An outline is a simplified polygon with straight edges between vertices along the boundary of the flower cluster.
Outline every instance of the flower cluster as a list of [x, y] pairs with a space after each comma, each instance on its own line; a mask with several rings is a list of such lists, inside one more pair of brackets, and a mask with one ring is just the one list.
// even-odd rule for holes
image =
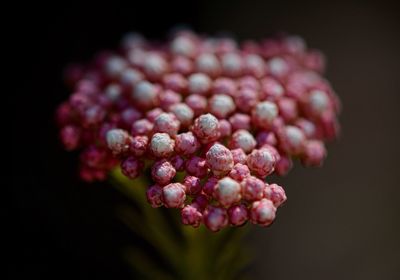
[[124, 38], [118, 51], [99, 53], [90, 64], [84, 66], [76, 65], [68, 68], [66, 78], [73, 91], [69, 99], [60, 106], [57, 112], [61, 140], [67, 150], [81, 150], [80, 176], [86, 181], [103, 180], [111, 169], [119, 164], [124, 175], [133, 179], [149, 171], [153, 184], [147, 188], [147, 199], [152, 207], [180, 208], [183, 224], [197, 227], [202, 223], [214, 232], [228, 225], [239, 226], [248, 222], [268, 227], [273, 221], [277, 210], [286, 200], [285, 190], [277, 184], [266, 183], [265, 178], [272, 174], [284, 175], [292, 168], [292, 159], [297, 158], [306, 166], [319, 166], [326, 155], [324, 141], [335, 138], [338, 132], [337, 115], [339, 108], [339, 102], [328, 81], [323, 78], [324, 58], [320, 52], [308, 49], [301, 37], [283, 36], [258, 42], [246, 41], [239, 45], [233, 39], [203, 37], [188, 31], [178, 31], [164, 44], [148, 41], [136, 34], [129, 34]]

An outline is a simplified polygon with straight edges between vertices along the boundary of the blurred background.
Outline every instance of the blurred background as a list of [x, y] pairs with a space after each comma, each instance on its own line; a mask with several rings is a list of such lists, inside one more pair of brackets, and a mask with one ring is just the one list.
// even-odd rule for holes
[[206, 1], [166, 1], [159, 3], [152, 1], [134, 1], [124, 4], [113, 1], [106, 4], [68, 1], [63, 3], [44, 4], [36, 3], [15, 10], [14, 20], [23, 27], [12, 32], [18, 41], [10, 41], [11, 48], [22, 48], [16, 55], [20, 60], [14, 72], [19, 80], [13, 102], [12, 150], [17, 152], [12, 159], [11, 208], [6, 212], [14, 215], [12, 251], [7, 271], [10, 280], [37, 276], [44, 278], [113, 278], [126, 279], [132, 276], [129, 267], [122, 261], [121, 250], [126, 246], [134, 246], [138, 242], [127, 228], [115, 218], [115, 206], [129, 201], [115, 189], [106, 184], [83, 184], [77, 177], [77, 155], [64, 152], [59, 144], [53, 120], [54, 109], [69, 94], [62, 80], [62, 70], [69, 62], [89, 60], [97, 50], [115, 47], [123, 34], [129, 31], [138, 31], [151, 38], [164, 38], [169, 29], [179, 23], [186, 23], [201, 33], [215, 34], [219, 31], [229, 31], [240, 39], [252, 38], [257, 39], [282, 31], [303, 36], [310, 47], [321, 49], [328, 58], [327, 77], [338, 93], [343, 103], [343, 110], [340, 119], [343, 129], [341, 138], [328, 146], [329, 155], [322, 169], [304, 169], [298, 164], [288, 176], [277, 180], [286, 187], [289, 202], [280, 210], [275, 224], [267, 229], [254, 229], [245, 245], [254, 247], [255, 261], [248, 270], [250, 276], [261, 279], [400, 279], [400, 109], [400, 12], [396, 1], [314, 1], [210, 0]]

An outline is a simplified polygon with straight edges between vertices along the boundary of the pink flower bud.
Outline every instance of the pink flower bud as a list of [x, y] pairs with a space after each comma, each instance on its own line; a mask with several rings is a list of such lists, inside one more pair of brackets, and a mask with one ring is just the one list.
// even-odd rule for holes
[[158, 103], [158, 89], [152, 84], [146, 81], [141, 81], [135, 85], [132, 95], [132, 99], [140, 108], [142, 107], [146, 109], [156, 106]]
[[252, 112], [252, 121], [254, 124], [256, 126], [263, 129], [267, 129], [270, 128], [274, 120], [278, 115], [278, 107], [273, 103], [268, 101], [264, 101], [257, 104], [254, 108]]
[[188, 57], [194, 57], [197, 51], [197, 47], [196, 43], [193, 39], [188, 36], [182, 35], [175, 37], [171, 44], [170, 43], [171, 52], [176, 55], [180, 55]]
[[247, 177], [250, 176], [250, 171], [247, 165], [239, 163], [236, 163], [231, 171], [230, 170], [229, 177], [230, 177], [236, 181], [240, 182], [241, 181]]
[[137, 110], [133, 108], [128, 108], [124, 110], [123, 110], [120, 115], [121, 117], [121, 125], [129, 129], [135, 121], [139, 120], [142, 116], [142, 114]]
[[158, 79], [162, 77], [164, 73], [168, 70], [168, 65], [165, 59], [160, 55], [156, 53], [149, 53], [144, 60], [143, 70], [150, 79]]
[[229, 220], [230, 224], [234, 226], [240, 226], [246, 223], [249, 218], [248, 211], [245, 205], [243, 204], [239, 204], [241, 205], [235, 205], [230, 207], [227, 212], [228, 212]]
[[166, 133], [156, 133], [152, 136], [149, 147], [153, 155], [157, 157], [167, 157], [173, 154], [174, 150], [174, 140], [170, 138], [170, 136]]
[[206, 156], [207, 163], [215, 176], [221, 176], [227, 174], [233, 167], [234, 163], [232, 154], [229, 149], [222, 145], [217, 143], [217, 144], [212, 145], [210, 149], [207, 151]]
[[246, 153], [248, 153], [252, 151], [256, 146], [256, 141], [254, 138], [248, 131], [244, 130], [237, 130], [232, 136], [232, 137], [229, 143], [229, 147], [232, 149], [236, 149], [240, 148]]
[[184, 103], [179, 103], [172, 105], [170, 108], [170, 112], [172, 112], [174, 114], [181, 124], [182, 127], [186, 127], [190, 125], [192, 122], [194, 116], [194, 112], [193, 111], [189, 106]]
[[207, 95], [211, 87], [211, 82], [210, 78], [206, 75], [202, 73], [195, 73], [197, 74], [192, 74], [188, 79], [189, 85], [189, 89], [190, 93], [195, 94]]
[[265, 77], [265, 78], [261, 80], [261, 88], [260, 99], [263, 100], [267, 100], [265, 99], [272, 100], [276, 100], [284, 95], [284, 89], [283, 87], [278, 81], [271, 77]]
[[169, 109], [172, 105], [180, 103], [182, 100], [182, 96], [179, 94], [171, 90], [167, 90], [161, 93], [159, 97], [160, 101], [160, 105], [163, 109], [168, 111]]
[[153, 123], [146, 119], [141, 119], [137, 121], [136, 121], [132, 124], [131, 133], [133, 136], [144, 135], [149, 136], [153, 129]]
[[214, 193], [216, 185], [217, 185], [218, 181], [219, 181], [217, 177], [209, 177], [205, 183], [203, 187], [203, 191], [207, 196], [212, 197]]
[[250, 130], [250, 125], [251, 119], [249, 115], [240, 113], [236, 113], [229, 118], [229, 122], [231, 123], [232, 129], [234, 131], [241, 129], [248, 130]]
[[280, 186], [276, 184], [267, 185], [267, 183], [264, 188], [264, 198], [265, 198], [273, 202], [274, 206], [277, 207], [281, 206], [287, 199], [284, 189]]
[[208, 143], [218, 140], [220, 136], [219, 127], [219, 123], [217, 119], [211, 114], [204, 114], [195, 119], [195, 120], [194, 124], [192, 128], [192, 132], [197, 136], [201, 143], [205, 144]]
[[200, 179], [194, 176], [186, 176], [183, 181], [183, 185], [186, 187], [186, 193], [190, 195], [195, 195], [199, 193], [200, 192], [202, 187], [201, 186]]
[[187, 75], [193, 72], [194, 71], [194, 67], [192, 62], [191, 60], [187, 58], [182, 56], [178, 56], [173, 59], [171, 63], [171, 67], [173, 71], [183, 75]]
[[310, 140], [305, 143], [303, 155], [302, 153], [301, 158], [302, 163], [306, 166], [320, 166], [322, 163], [326, 155], [326, 150], [324, 145], [323, 142], [316, 140]]
[[222, 206], [227, 207], [228, 207], [233, 204], [240, 201], [241, 197], [241, 187], [239, 183], [232, 179], [228, 177], [226, 177], [220, 180], [219, 180], [217, 185], [216, 185], [214, 194], [215, 198]]
[[319, 90], [313, 90], [309, 93], [307, 103], [307, 108], [311, 114], [315, 116], [319, 116], [323, 113], [332, 108], [332, 105], [327, 93], [323, 91]]
[[200, 211], [203, 212], [206, 207], [208, 206], [209, 202], [207, 196], [203, 194], [199, 194], [194, 198], [192, 202], [192, 206], [196, 208]]
[[252, 205], [250, 211], [250, 218], [252, 222], [252, 223], [261, 225], [262, 226], [267, 226], [271, 224], [275, 218], [276, 210], [275, 206], [274, 206], [272, 201], [269, 200], [264, 198], [259, 201], [255, 201]]
[[197, 208], [190, 205], [186, 205], [181, 211], [181, 215], [182, 223], [185, 225], [191, 225], [196, 228], [199, 226], [202, 220], [203, 216], [202, 214]]
[[272, 132], [265, 131], [261, 131], [257, 134], [256, 138], [257, 146], [260, 147], [261, 147], [267, 144], [267, 145], [276, 146], [277, 144], [277, 139], [274, 133]]
[[185, 171], [184, 170], [185, 166], [185, 162], [183, 158], [181, 156], [177, 155], [174, 156], [169, 159], [171, 160], [169, 160], [174, 167], [177, 172]]
[[139, 176], [142, 170], [144, 165], [142, 161], [140, 161], [134, 157], [129, 157], [122, 161], [121, 166], [121, 170], [123, 174], [131, 179], [134, 179]]
[[163, 205], [162, 198], [162, 187], [161, 187], [158, 185], [153, 185], [149, 187], [146, 192], [146, 197], [149, 204], [154, 208], [155, 208], [159, 207]]
[[78, 147], [80, 139], [81, 132], [79, 128], [75, 126], [71, 125], [66, 125], [68, 126], [63, 127], [61, 131], [60, 132], [60, 138], [65, 148], [65, 149], [69, 151], [74, 150]]
[[237, 81], [238, 87], [241, 89], [249, 89], [254, 91], [257, 92], [257, 97], [259, 96], [258, 92], [260, 91], [260, 85], [259, 80], [254, 77], [250, 76], [246, 76], [239, 78]]
[[144, 155], [147, 150], [149, 140], [147, 136], [135, 136], [134, 138], [133, 136], [130, 146], [130, 153], [131, 151], [133, 155], [139, 157]]
[[186, 98], [185, 102], [193, 111], [195, 116], [198, 116], [202, 114], [206, 111], [207, 105], [207, 99], [203, 96], [195, 94], [191, 94]]
[[250, 176], [246, 178], [241, 182], [242, 194], [243, 199], [250, 201], [252, 201], [259, 200], [263, 198], [263, 193], [265, 185], [265, 183], [259, 179], [253, 176]]
[[238, 148], [240, 149], [235, 149], [231, 150], [232, 156], [233, 156], [234, 164], [241, 163], [241, 164], [245, 164], [247, 161], [247, 156], [245, 152], [242, 149]]
[[279, 136], [280, 144], [281, 149], [285, 152], [291, 155], [299, 155], [304, 149], [304, 147], [306, 139], [304, 133], [298, 128], [294, 126], [286, 126], [283, 131]]
[[187, 133], [182, 133], [177, 135], [175, 138], [175, 151], [179, 154], [186, 156], [196, 153], [200, 147], [200, 144], [197, 139], [193, 134], [192, 132], [185, 132]]
[[193, 156], [186, 161], [185, 166], [187, 172], [192, 175], [197, 177], [202, 178], [207, 175], [208, 171], [208, 169], [206, 161], [204, 158], [196, 157], [198, 156]]
[[280, 159], [276, 162], [275, 169], [276, 174], [280, 176], [283, 176], [287, 174], [293, 166], [293, 162], [290, 157], [289, 157], [285, 155], [280, 155]]
[[164, 76], [163, 81], [165, 88], [168, 89], [172, 90], [179, 93], [186, 93], [188, 88], [188, 83], [186, 79], [183, 75], [176, 73], [171, 73], [173, 74], [168, 74]]
[[265, 73], [266, 72], [264, 59], [258, 55], [254, 54], [250, 54], [245, 57], [244, 64], [244, 68], [245, 73], [254, 76], [258, 78], [262, 77]]
[[203, 53], [196, 58], [196, 69], [198, 72], [202, 72], [212, 77], [214, 77], [218, 75], [221, 71], [221, 67], [219, 62], [217, 58], [214, 54], [210, 53]]
[[108, 147], [113, 153], [113, 154], [118, 155], [122, 154], [128, 151], [131, 140], [131, 138], [128, 133], [124, 130], [120, 129], [112, 129], [107, 132], [106, 139]]
[[249, 112], [256, 106], [259, 101], [257, 92], [255, 90], [248, 88], [244, 88], [240, 90], [239, 90], [236, 95], [235, 97], [235, 101], [237, 108], [243, 112]]
[[170, 208], [181, 208], [184, 206], [184, 202], [186, 198], [185, 189], [185, 188], [182, 184], [178, 183], [171, 183], [163, 188], [162, 191], [162, 199], [165, 206], [165, 207]]
[[153, 130], [155, 132], [166, 133], [172, 136], [176, 135], [179, 131], [180, 123], [173, 113], [161, 113], [155, 120]]
[[219, 120], [219, 127], [220, 137], [223, 138], [230, 136], [232, 132], [231, 125], [227, 120], [221, 119], [223, 120]]
[[295, 125], [296, 126], [301, 129], [307, 138], [312, 138], [316, 136], [316, 127], [314, 123], [306, 119], [300, 118], [296, 120]]
[[226, 78], [217, 78], [214, 82], [213, 84], [212, 91], [213, 94], [224, 94], [233, 97], [236, 95], [237, 86], [233, 79]]
[[226, 210], [222, 208], [213, 206], [208, 206], [204, 212], [203, 215], [203, 221], [207, 228], [214, 232], [216, 232], [227, 226], [228, 222], [228, 218]]
[[243, 63], [242, 59], [240, 55], [235, 53], [230, 52], [225, 54], [221, 57], [221, 62], [222, 66], [223, 74], [229, 77], [236, 77], [242, 74], [243, 68]]
[[168, 161], [164, 159], [163, 159], [154, 163], [151, 169], [151, 172], [152, 178], [157, 184], [161, 185], [165, 185], [171, 182], [171, 180], [175, 177], [176, 173], [176, 171], [172, 164]]
[[235, 104], [232, 98], [228, 95], [221, 94], [217, 94], [212, 96], [209, 100], [209, 112], [218, 118], [225, 118], [232, 113], [235, 109]]
[[255, 174], [260, 177], [263, 178], [270, 174], [274, 171], [274, 168], [276, 161], [275, 155], [269, 149], [265, 149], [261, 148], [262, 149], [255, 149], [248, 155], [247, 160], [247, 164], [250, 170]]
[[298, 118], [298, 114], [297, 103], [294, 99], [290, 98], [281, 98], [282, 99], [279, 99], [277, 105], [278, 103], [279, 112], [283, 119], [287, 122], [291, 122]]

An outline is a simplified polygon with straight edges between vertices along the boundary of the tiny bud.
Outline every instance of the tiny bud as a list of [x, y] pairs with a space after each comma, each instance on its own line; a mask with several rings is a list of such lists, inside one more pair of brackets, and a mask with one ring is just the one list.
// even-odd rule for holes
[[129, 157], [127, 158], [121, 162], [121, 170], [123, 174], [131, 179], [134, 179], [139, 176], [141, 171], [142, 171], [144, 165], [142, 161], [140, 161], [134, 157]]
[[174, 140], [170, 138], [170, 136], [166, 133], [155, 133], [152, 137], [150, 143], [150, 150], [153, 154], [154, 156], [159, 157], [167, 157], [173, 154], [174, 148]]
[[222, 208], [213, 206], [208, 206], [204, 212], [203, 215], [203, 221], [207, 228], [214, 232], [216, 232], [227, 226], [228, 222], [228, 218], [226, 210]]
[[227, 174], [233, 167], [234, 161], [233, 163], [233, 158], [232, 154], [229, 149], [228, 149], [223, 145], [217, 143], [217, 144], [212, 145], [210, 149], [207, 151], [206, 156], [207, 163], [210, 167], [210, 168], [214, 175], [219, 176], [221, 176]]
[[188, 79], [189, 85], [189, 89], [190, 93], [195, 94], [207, 95], [211, 87], [211, 82], [210, 78], [206, 75], [201, 73], [195, 73], [197, 74], [192, 74]]
[[206, 111], [207, 107], [207, 99], [203, 96], [195, 94], [191, 94], [186, 98], [185, 102], [193, 111], [195, 116], [198, 116], [202, 114]]
[[209, 143], [217, 140], [220, 136], [219, 127], [219, 123], [216, 117], [211, 114], [204, 114], [195, 119], [194, 126], [193, 124], [192, 130], [193, 132], [199, 139], [203, 144]]
[[185, 132], [187, 133], [182, 133], [177, 135], [175, 138], [175, 150], [177, 153], [185, 156], [193, 154], [197, 152], [200, 147], [200, 144], [197, 139], [193, 134], [192, 132]]
[[249, 115], [240, 113], [236, 113], [230, 117], [229, 120], [230, 123], [233, 131], [240, 130], [238, 129], [250, 130], [250, 125], [251, 119]]
[[324, 145], [323, 142], [316, 140], [310, 140], [305, 143], [303, 154], [301, 156], [301, 162], [306, 166], [320, 166], [326, 156], [326, 150]]
[[250, 170], [262, 178], [263, 178], [270, 174], [274, 171], [274, 168], [276, 161], [275, 155], [269, 149], [265, 149], [261, 148], [262, 149], [255, 149], [248, 155], [247, 160], [247, 164]]
[[132, 124], [131, 133], [133, 136], [144, 135], [149, 136], [153, 129], [153, 123], [146, 119], [141, 119], [136, 121]]
[[287, 199], [284, 189], [280, 186], [276, 184], [267, 185], [267, 183], [264, 188], [264, 198], [265, 198], [273, 202], [274, 206], [277, 207], [281, 206]]
[[157, 184], [161, 185], [165, 185], [171, 182], [171, 180], [175, 177], [176, 173], [176, 171], [172, 164], [168, 161], [164, 159], [161, 160], [156, 162], [152, 165], [151, 172], [152, 178]]
[[236, 205], [232, 206], [227, 210], [230, 224], [234, 226], [240, 226], [247, 222], [248, 218], [249, 218], [248, 211], [245, 205], [243, 204], [239, 204], [241, 205]]
[[145, 110], [146, 109], [153, 107], [158, 104], [158, 89], [152, 84], [146, 81], [140, 81], [140, 82], [136, 84], [132, 93], [132, 98], [135, 103], [141, 108], [142, 106]]
[[130, 150], [134, 156], [140, 157], [140, 156], [144, 155], [147, 149], [149, 140], [147, 136], [136, 136], [132, 138], [132, 141], [130, 145]]
[[256, 147], [257, 143], [253, 136], [248, 131], [244, 130], [238, 130], [233, 133], [233, 134], [231, 139], [229, 143], [229, 147], [232, 149], [236, 149], [241, 148], [245, 153], [249, 153], [250, 152]]
[[241, 182], [242, 192], [243, 199], [250, 201], [252, 201], [259, 200], [263, 198], [263, 193], [265, 185], [265, 183], [261, 180], [253, 176], [250, 176], [246, 178]]
[[228, 177], [226, 177], [220, 180], [219, 180], [217, 185], [216, 185], [214, 194], [215, 198], [222, 206], [227, 207], [228, 207], [235, 203], [240, 201], [241, 197], [241, 187], [239, 183], [232, 179]]
[[206, 161], [204, 158], [196, 157], [198, 156], [194, 156], [192, 157], [186, 161], [185, 166], [187, 172], [192, 175], [197, 177], [202, 178], [207, 175], [208, 171], [208, 169]]
[[165, 206], [165, 207], [170, 208], [181, 208], [184, 206], [184, 202], [186, 198], [186, 195], [184, 190], [185, 188], [182, 184], [178, 183], [171, 183], [163, 188], [162, 191], [162, 199]]
[[194, 112], [193, 111], [189, 106], [184, 103], [178, 103], [173, 105], [168, 109], [176, 116], [176, 117], [179, 121], [180, 122], [182, 127], [186, 127], [189, 126], [192, 122], [194, 116]]
[[61, 131], [60, 132], [60, 138], [66, 150], [70, 151], [75, 149], [78, 147], [80, 139], [81, 132], [79, 128], [75, 126], [71, 125], [66, 125], [68, 126], [63, 127]]
[[234, 112], [235, 108], [235, 104], [232, 98], [228, 95], [221, 94], [217, 94], [212, 96], [209, 100], [209, 109], [210, 113], [219, 118], [225, 118], [233, 112]]
[[233, 97], [236, 95], [237, 86], [234, 80], [227, 78], [217, 78], [214, 82], [213, 84], [212, 91], [213, 94], [224, 94]]
[[230, 170], [229, 177], [230, 177], [236, 181], [240, 182], [241, 181], [247, 177], [250, 176], [250, 171], [247, 165], [241, 164], [242, 163], [237, 163], [237, 165], [236, 163], [231, 171]]
[[183, 185], [186, 187], [186, 193], [190, 195], [195, 195], [199, 193], [200, 192], [202, 187], [201, 186], [200, 179], [194, 176], [186, 176], [183, 181]]
[[160, 207], [163, 205], [162, 198], [162, 187], [161, 187], [158, 185], [153, 185], [149, 187], [146, 192], [146, 197], [149, 204], [154, 208]]
[[197, 228], [200, 224], [202, 220], [203, 216], [201, 212], [195, 207], [191, 205], [186, 205], [181, 211], [181, 219], [183, 224], [186, 225], [191, 225], [195, 228]]
[[261, 225], [262, 226], [267, 226], [271, 224], [275, 218], [276, 210], [275, 206], [274, 206], [272, 201], [269, 200], [264, 198], [259, 201], [255, 201], [252, 205], [250, 211], [250, 218], [252, 222], [252, 223]]
[[180, 124], [180, 123], [173, 113], [161, 113], [155, 120], [153, 130], [154, 132], [165, 133], [170, 134], [168, 135], [173, 136], [177, 134], [179, 130]]
[[242, 149], [238, 148], [240, 149], [235, 149], [231, 150], [232, 156], [233, 156], [234, 164], [241, 163], [241, 164], [245, 164], [247, 160], [247, 156], [245, 152]]
[[265, 102], [258, 103], [255, 107], [252, 112], [252, 120], [255, 126], [268, 129], [272, 124], [274, 120], [278, 115], [278, 108], [275, 103], [274, 103], [267, 101], [263, 101]]
[[220, 73], [221, 69], [220, 63], [215, 55], [211, 53], [203, 53], [196, 58], [196, 71], [201, 72], [213, 77], [217, 76]]
[[130, 136], [129, 135], [125, 130], [119, 129], [112, 129], [107, 132], [106, 137], [107, 144], [109, 149], [113, 152], [114, 155], [119, 155], [124, 153], [128, 151], [131, 140]]

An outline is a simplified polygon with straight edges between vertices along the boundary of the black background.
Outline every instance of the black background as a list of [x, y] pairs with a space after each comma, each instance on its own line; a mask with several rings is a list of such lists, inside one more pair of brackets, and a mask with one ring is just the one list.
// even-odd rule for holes
[[323, 168], [310, 170], [297, 166], [288, 177], [278, 181], [286, 186], [289, 200], [286, 206], [279, 211], [277, 222], [269, 229], [255, 230], [249, 239], [250, 245], [254, 247], [255, 260], [249, 272], [262, 279], [400, 279], [400, 186], [399, 167], [400, 43], [400, 13], [395, 1], [222, 1], [199, 1], [165, 1], [161, 4], [153, 1], [108, 2], [107, 4], [83, 2], [46, 3], [22, 4], [11, 13], [13, 20], [8, 27], [12, 34], [10, 42], [15, 69], [10, 73], [18, 80], [13, 85], [15, 92], [10, 117], [13, 121], [11, 207], [7, 211], [18, 225], [12, 227], [10, 263], [7, 270], [10, 279], [39, 276], [43, 278], [127, 278], [132, 276], [129, 269], [121, 259], [121, 248], [137, 243], [130, 233], [114, 216], [115, 205], [128, 201], [114, 189], [105, 184], [83, 184], [76, 176], [76, 154], [64, 152], [59, 145], [53, 121], [54, 108], [69, 95], [62, 82], [62, 70], [68, 62], [88, 60], [98, 50], [115, 47], [123, 34], [132, 30], [138, 31], [151, 38], [163, 38], [169, 29], [180, 22], [190, 24], [196, 31], [214, 34], [219, 31], [230, 31], [239, 38], [261, 38], [279, 31], [302, 35], [310, 46], [323, 50], [329, 59], [327, 76], [342, 99], [344, 110], [341, 116], [343, 131], [341, 139], [329, 146], [329, 156]]

